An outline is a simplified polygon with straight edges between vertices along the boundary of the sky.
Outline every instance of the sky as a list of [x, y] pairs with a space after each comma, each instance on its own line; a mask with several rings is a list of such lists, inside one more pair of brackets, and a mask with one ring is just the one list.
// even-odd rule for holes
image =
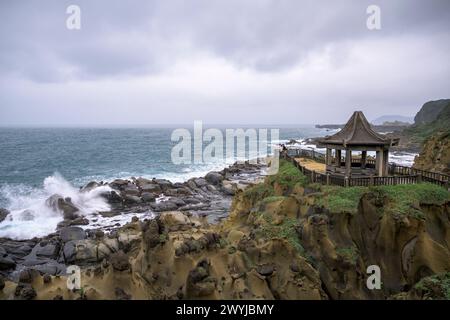
[[[344, 123], [354, 110], [362, 110], [370, 121], [381, 115], [413, 116], [426, 101], [450, 97], [450, 0], [327, 1], [271, 0], [164, 0], [160, 1], [70, 0], [0, 1], [0, 126], [98, 126], [191, 123], [195, 120], [213, 124], [289, 124]], [[368, 30], [366, 23], [370, 15], [366, 11], [369, 4], [380, 7], [381, 30]], [[66, 13], [68, 5], [77, 5], [81, 12], [79, 30], [67, 28], [66, 22], [70, 15]]]

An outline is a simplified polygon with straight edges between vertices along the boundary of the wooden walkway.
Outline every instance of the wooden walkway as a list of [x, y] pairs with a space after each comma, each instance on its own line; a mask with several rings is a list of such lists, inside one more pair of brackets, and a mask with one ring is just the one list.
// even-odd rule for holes
[[[389, 175], [381, 177], [377, 176], [355, 176], [345, 177], [341, 175], [327, 173], [316, 166], [315, 167], [310, 163], [303, 163], [297, 159], [310, 159], [318, 163], [325, 164], [325, 155], [314, 150], [294, 149], [290, 149], [280, 156], [293, 163], [302, 173], [308, 177], [311, 182], [329, 185], [335, 185], [347, 187], [354, 186], [371, 186], [386, 185], [409, 184], [413, 184], [421, 182], [428, 182], [442, 186], [449, 189], [450, 180], [450, 176], [440, 173], [421, 170], [394, 164], [390, 164], [388, 169]], [[374, 164], [375, 159], [367, 159], [367, 164]], [[357, 163], [359, 159], [352, 159], [352, 163]]]

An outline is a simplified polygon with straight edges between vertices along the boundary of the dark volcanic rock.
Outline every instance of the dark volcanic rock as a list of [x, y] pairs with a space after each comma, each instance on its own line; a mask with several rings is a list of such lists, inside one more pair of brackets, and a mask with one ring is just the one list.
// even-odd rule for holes
[[86, 238], [86, 233], [82, 228], [78, 227], [68, 227], [60, 230], [60, 235], [61, 239], [63, 242], [67, 242], [73, 240], [82, 240]]
[[205, 177], [206, 181], [214, 185], [218, 185], [221, 184], [221, 183], [224, 178], [220, 173], [216, 172], [209, 172]]
[[64, 217], [64, 219], [71, 220], [76, 219], [79, 215], [76, 213], [79, 211], [77, 207], [72, 203], [70, 198], [64, 198], [59, 195], [55, 194], [50, 197], [46, 200], [46, 205], [53, 209], [53, 210], [62, 212]]
[[151, 205], [151, 207], [154, 211], [158, 212], [167, 211], [172, 211], [177, 210], [178, 206], [177, 205], [174, 201], [168, 200], [169, 201], [164, 201], [159, 203], [155, 203]]
[[146, 184], [141, 187], [143, 193], [144, 192], [155, 193], [159, 193], [161, 190], [161, 188], [158, 184], [154, 183], [148, 183], [150, 184]]
[[1, 222], [6, 219], [7, 215], [10, 213], [7, 209], [1, 208], [0, 209], [0, 222]]
[[0, 290], [1, 292], [4, 288], [5, 286], [5, 281], [2, 275], [0, 273]]
[[143, 192], [141, 196], [142, 201], [147, 202], [154, 202], [156, 198], [156, 195], [153, 193], [147, 192]]
[[11, 257], [7, 256], [0, 256], [0, 270], [6, 270], [15, 268], [16, 264], [14, 260]]
[[134, 195], [130, 195], [126, 194], [124, 197], [125, 203], [130, 204], [138, 204], [142, 202], [142, 199], [139, 197]]

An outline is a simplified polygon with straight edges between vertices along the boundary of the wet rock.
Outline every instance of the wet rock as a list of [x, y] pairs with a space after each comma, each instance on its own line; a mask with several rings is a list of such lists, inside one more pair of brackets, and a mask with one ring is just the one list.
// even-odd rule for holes
[[64, 198], [61, 196], [56, 194], [49, 197], [46, 201], [46, 205], [53, 209], [53, 210], [62, 212], [64, 217], [64, 219], [71, 220], [72, 220], [78, 217], [78, 208], [72, 203], [70, 198]]
[[8, 256], [0, 256], [0, 270], [7, 270], [15, 268], [16, 264], [12, 258]]
[[119, 252], [114, 253], [110, 256], [109, 261], [113, 268], [118, 271], [124, 271], [130, 269], [130, 264], [128, 258], [128, 257], [123, 251], [119, 251]]
[[156, 195], [153, 193], [147, 192], [143, 192], [141, 196], [142, 201], [147, 202], [154, 202], [156, 198]]
[[58, 262], [54, 260], [47, 260], [47, 261], [41, 264], [37, 265], [25, 263], [23, 264], [28, 266], [34, 270], [39, 272], [41, 274], [55, 275], [60, 275], [65, 274], [66, 270], [66, 265]]
[[86, 233], [82, 228], [78, 227], [67, 227], [60, 230], [60, 237], [63, 242], [66, 242], [74, 240], [81, 240], [86, 239]]
[[10, 212], [6, 209], [2, 208], [0, 208], [0, 222], [4, 221], [6, 219], [7, 215], [9, 215]]
[[129, 181], [127, 180], [121, 179], [117, 179], [113, 181], [109, 184], [112, 188], [117, 189], [119, 189], [124, 188], [127, 184], [128, 186]]
[[163, 191], [172, 187], [172, 183], [168, 180], [164, 179], [154, 179], [153, 182], [158, 184], [162, 190]]
[[159, 203], [155, 203], [151, 205], [151, 207], [154, 211], [158, 212], [169, 211], [173, 211], [177, 209], [178, 208], [177, 204], [173, 201], [167, 200], [169, 201], [164, 201]]
[[84, 186], [81, 190], [83, 192], [88, 192], [100, 186], [100, 184], [99, 183], [95, 181], [92, 181], [90, 182]]
[[142, 192], [153, 193], [159, 193], [161, 192], [161, 188], [158, 184], [154, 183], [149, 183], [142, 186], [141, 187]]
[[124, 197], [125, 203], [130, 204], [138, 204], [142, 202], [142, 199], [139, 197], [135, 195], [131, 195], [127, 194]]
[[70, 226], [81, 225], [87, 225], [89, 224], [89, 220], [86, 218], [82, 217], [78, 217], [71, 221], [69, 223]]
[[124, 188], [123, 192], [125, 195], [138, 196], [140, 193], [139, 189], [136, 186], [132, 185], [128, 185], [128, 186]]
[[116, 216], [121, 214], [120, 212], [116, 211], [101, 211], [103, 212], [98, 212], [103, 218], [107, 218]]
[[198, 179], [194, 179], [194, 181], [197, 186], [197, 187], [201, 187], [209, 185], [208, 184], [208, 182], [203, 178], [196, 178]]
[[216, 172], [209, 172], [207, 175], [206, 173], [205, 180], [208, 182], [214, 185], [220, 185], [224, 178], [220, 173]]
[[97, 243], [93, 240], [72, 240], [64, 244], [63, 253], [63, 257], [66, 263], [76, 263], [81, 265], [89, 263], [98, 262], [97, 247]]
[[109, 203], [114, 204], [121, 203], [123, 200], [121, 196], [115, 191], [111, 191], [104, 194], [102, 196], [106, 198]]
[[58, 250], [59, 252], [59, 248], [56, 244], [50, 243], [41, 242], [35, 246], [29, 256], [33, 255], [37, 257], [53, 258], [56, 257]]

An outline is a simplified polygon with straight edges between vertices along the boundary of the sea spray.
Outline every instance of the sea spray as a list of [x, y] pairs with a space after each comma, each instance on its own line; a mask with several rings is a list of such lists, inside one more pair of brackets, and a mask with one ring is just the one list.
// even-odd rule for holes
[[101, 195], [111, 190], [109, 186], [102, 186], [86, 191], [81, 191], [74, 187], [57, 172], [53, 175], [45, 178], [42, 189], [32, 188], [22, 185], [14, 186], [4, 185], [0, 190], [3, 197], [7, 199], [7, 204], [6, 208], [11, 212], [7, 217], [0, 225], [0, 237], [7, 237], [15, 239], [26, 239], [44, 236], [55, 231], [58, 223], [63, 220], [63, 216], [61, 212], [50, 207], [46, 204], [46, 200], [52, 195], [57, 194], [64, 198], [69, 197], [74, 205], [79, 209], [81, 215], [88, 215], [100, 211], [108, 211], [110, 208], [106, 201]]

